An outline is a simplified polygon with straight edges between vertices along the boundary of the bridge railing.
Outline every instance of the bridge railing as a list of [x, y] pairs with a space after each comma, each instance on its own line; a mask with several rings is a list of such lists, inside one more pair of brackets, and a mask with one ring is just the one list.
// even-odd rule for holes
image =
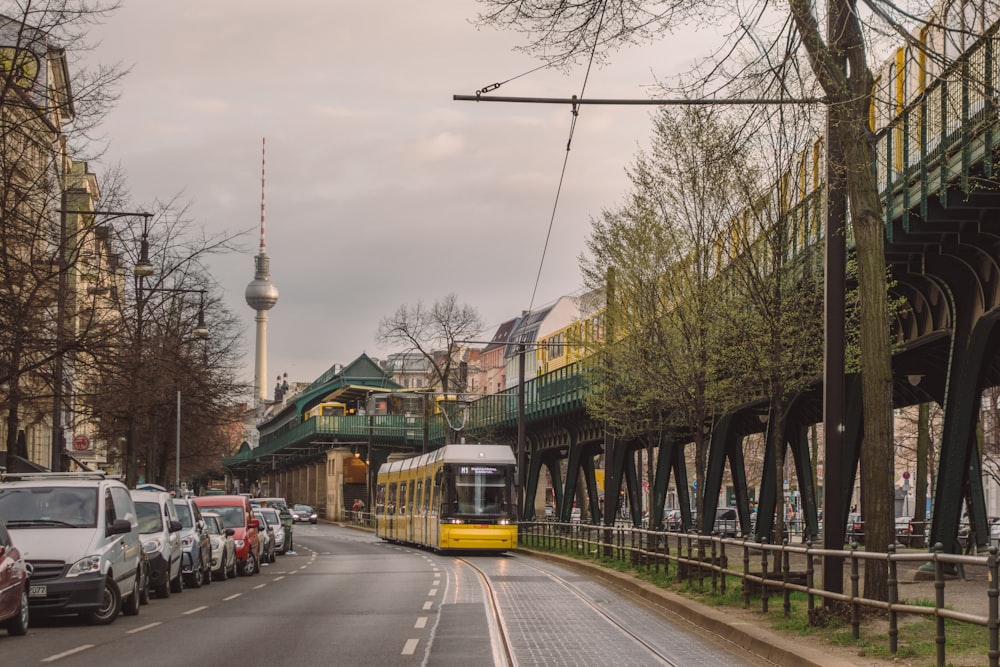
[[[889, 615], [888, 649], [897, 654], [901, 614], [935, 617], [936, 664], [945, 665], [946, 628], [945, 619], [985, 627], [990, 648], [988, 665], [996, 667], [1000, 658], [1000, 614], [998, 610], [1000, 559], [994, 546], [986, 556], [945, 554], [940, 544], [930, 553], [923, 551], [897, 552], [893, 545], [888, 553], [816, 548], [807, 543], [774, 545], [733, 538], [615, 526], [544, 521], [518, 523], [519, 546], [602, 562], [610, 560], [647, 571], [675, 576], [676, 582], [694, 584], [702, 591], [725, 595], [731, 579], [741, 582], [744, 608], [756, 600], [766, 614], [772, 597], [780, 599], [784, 616], [790, 616], [792, 592], [805, 593], [810, 617], [825, 598], [848, 606], [853, 638], [860, 639], [862, 610], [869, 609]], [[844, 593], [829, 592], [817, 586], [814, 563], [825, 557], [843, 558], [847, 565]], [[885, 561], [888, 568], [889, 601], [865, 598], [860, 590], [866, 566], [875, 561]], [[933, 574], [933, 606], [926, 599], [906, 595], [906, 584], [900, 584], [903, 572], [919, 569]], [[954, 590], [947, 599], [979, 595], [982, 603], [973, 605], [982, 612], [957, 611], [945, 603], [949, 585]], [[973, 593], [948, 573], [958, 570], [963, 579], [974, 579]]]
[[[1000, 88], [1000, 74], [995, 55], [998, 46], [997, 25], [988, 31], [965, 53], [930, 82], [923, 91], [912, 100], [900, 100], [892, 92], [893, 102], [899, 108], [892, 121], [878, 131], [876, 142], [876, 164], [879, 193], [886, 202], [886, 225], [890, 226], [896, 214], [893, 203], [895, 197], [903, 212], [919, 202], [925, 213], [928, 194], [942, 193], [957, 176], [963, 192], [969, 192], [969, 175], [971, 167], [981, 160], [988, 176], [992, 170], [992, 148], [996, 141], [997, 107], [997, 92]], [[910, 191], [919, 188], [916, 201]]]

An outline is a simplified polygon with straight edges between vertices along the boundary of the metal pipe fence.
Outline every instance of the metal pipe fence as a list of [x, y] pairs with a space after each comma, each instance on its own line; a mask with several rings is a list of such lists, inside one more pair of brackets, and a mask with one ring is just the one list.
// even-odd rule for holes
[[[780, 596], [784, 616], [791, 614], [791, 594], [797, 592], [805, 593], [810, 619], [824, 600], [847, 606], [853, 639], [860, 639], [862, 611], [867, 608], [888, 614], [888, 649], [894, 655], [898, 650], [900, 616], [910, 614], [935, 618], [936, 665], [945, 666], [946, 619], [987, 628], [989, 648], [987, 654], [989, 667], [1000, 665], [1000, 632], [998, 562], [997, 548], [991, 546], [987, 555], [961, 555], [945, 553], [939, 543], [931, 552], [913, 551], [898, 552], [892, 545], [887, 553], [817, 548], [808, 543], [775, 545], [743, 539], [636, 528], [623, 525], [608, 526], [547, 521], [519, 523], [519, 543], [522, 547], [614, 561], [674, 578], [679, 583], [692, 583], [715, 594], [726, 594], [729, 578], [742, 580], [743, 604], [747, 609], [758, 598], [763, 612], [767, 614], [771, 598]], [[972, 570], [986, 573], [986, 585], [981, 589], [983, 614], [956, 610], [945, 605], [945, 593], [953, 571], [962, 579]], [[934, 605], [916, 604], [900, 597], [900, 568], [916, 568], [933, 575]], [[834, 593], [817, 586], [815, 560], [827, 557], [841, 558], [849, 564], [847, 593]], [[861, 591], [865, 564], [876, 561], [886, 561], [888, 570], [888, 601], [865, 598]]]

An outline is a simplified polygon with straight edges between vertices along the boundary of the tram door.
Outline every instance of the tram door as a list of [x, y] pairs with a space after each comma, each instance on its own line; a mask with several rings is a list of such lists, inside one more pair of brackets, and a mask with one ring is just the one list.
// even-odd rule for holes
[[407, 504], [408, 513], [406, 522], [407, 526], [407, 540], [411, 542], [415, 541], [414, 538], [414, 496], [415, 492], [414, 481], [410, 480], [406, 486], [408, 495]]
[[388, 500], [386, 506], [386, 511], [385, 515], [387, 524], [385, 530], [385, 535], [391, 539], [395, 539], [395, 518], [397, 503], [397, 484], [394, 482], [388, 485]]

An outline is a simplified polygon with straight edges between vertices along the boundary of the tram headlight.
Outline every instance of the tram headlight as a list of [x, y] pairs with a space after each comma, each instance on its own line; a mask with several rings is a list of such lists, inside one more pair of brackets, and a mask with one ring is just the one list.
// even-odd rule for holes
[[442, 519], [442, 523], [449, 524], [465, 524], [464, 520], [460, 518], [446, 518]]
[[510, 519], [506, 518], [501, 518], [497, 520], [497, 524], [500, 525], [508, 525], [511, 523]]

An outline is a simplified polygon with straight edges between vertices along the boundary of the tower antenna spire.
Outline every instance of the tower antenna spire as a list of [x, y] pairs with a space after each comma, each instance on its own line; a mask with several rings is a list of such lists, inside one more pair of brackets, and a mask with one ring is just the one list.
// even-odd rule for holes
[[261, 180], [261, 202], [260, 225], [260, 253], [265, 254], [265, 185], [266, 145], [266, 137], [262, 137], [262, 144]]

